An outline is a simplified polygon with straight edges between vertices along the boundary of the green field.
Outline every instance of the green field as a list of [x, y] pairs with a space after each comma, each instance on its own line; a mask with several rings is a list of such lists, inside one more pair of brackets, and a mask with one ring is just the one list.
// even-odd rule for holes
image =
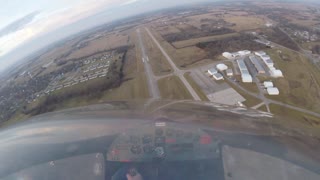
[[180, 79], [176, 76], [171, 76], [159, 80], [158, 83], [159, 88], [161, 95], [163, 99], [179, 100], [188, 99], [192, 99], [192, 97], [183, 84]]

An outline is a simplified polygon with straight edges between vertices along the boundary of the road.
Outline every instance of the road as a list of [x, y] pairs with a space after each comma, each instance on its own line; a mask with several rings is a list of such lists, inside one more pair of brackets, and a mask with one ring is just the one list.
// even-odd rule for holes
[[152, 100], [153, 99], [159, 99], [161, 98], [157, 82], [157, 78], [155, 77], [150, 64], [149, 63], [149, 59], [147, 55], [146, 54], [145, 48], [142, 41], [142, 38], [140, 29], [137, 29], [137, 33], [142, 54], [142, 60], [144, 65], [144, 69], [146, 74], [148, 86], [149, 92]]
[[189, 83], [185, 78], [184, 75], [185, 71], [180, 70], [174, 63], [172, 59], [170, 57], [162, 47], [160, 44], [152, 34], [149, 30], [150, 29], [145, 28], [147, 32], [154, 42], [158, 47], [162, 53], [168, 61], [171, 66], [173, 70], [173, 74], [179, 77], [182, 82], [185, 86], [193, 98], [193, 99], [197, 101], [201, 101], [200, 97], [198, 95], [194, 90]]

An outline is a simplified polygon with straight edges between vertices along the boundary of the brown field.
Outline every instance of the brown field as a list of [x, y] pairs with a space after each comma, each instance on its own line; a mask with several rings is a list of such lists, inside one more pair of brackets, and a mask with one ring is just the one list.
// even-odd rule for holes
[[237, 25], [231, 28], [237, 31], [241, 31], [246, 30], [255, 29], [263, 27], [265, 27], [265, 23], [267, 23], [262, 19], [257, 17], [249, 16], [232, 16], [228, 15], [223, 18], [223, 19], [228, 22], [230, 23], [234, 23]]
[[248, 12], [244, 11], [230, 11], [229, 14], [237, 16], [243, 16], [248, 15]]
[[160, 50], [154, 43], [152, 39], [150, 37], [145, 30], [142, 30], [142, 35], [143, 43], [150, 61], [149, 61], [151, 65], [153, 71], [156, 76], [166, 75], [172, 72], [171, 66], [170, 65], [168, 61], [164, 56]]
[[158, 83], [160, 92], [163, 99], [180, 100], [188, 99], [192, 99], [192, 97], [183, 84], [180, 79], [176, 76], [171, 76], [159, 80]]
[[230, 37], [239, 36], [239, 34], [237, 33], [230, 33], [228, 34], [220, 35], [208, 36], [206, 37], [196, 38], [182, 41], [178, 41], [171, 44], [175, 45], [173, 46], [179, 49], [182, 48], [192, 46], [194, 46], [199, 43], [204, 42], [208, 42], [222, 39]]
[[200, 21], [203, 19], [209, 18], [207, 19], [213, 19], [217, 20], [218, 18], [216, 16], [217, 13], [207, 13], [205, 14], [197, 15], [193, 16], [189, 16], [185, 19], [187, 19], [188, 23], [189, 24], [199, 29], [200, 29], [202, 24], [205, 24]]
[[126, 57], [126, 61], [124, 67], [124, 81], [121, 85], [120, 87], [105, 92], [102, 98], [102, 101], [111, 100], [120, 100], [118, 99], [124, 100], [145, 99], [149, 98], [149, 92], [148, 90], [146, 77], [144, 71], [143, 64], [141, 60], [141, 51], [139, 45], [138, 47], [138, 42], [136, 34], [136, 31], [133, 30], [130, 34], [130, 43], [134, 43], [135, 44], [135, 48], [130, 49], [127, 53]]
[[170, 34], [182, 32], [180, 30], [173, 26], [167, 25], [169, 26], [162, 27], [158, 27], [157, 30], [162, 36], [165, 35]]
[[123, 46], [128, 45], [128, 37], [127, 35], [111, 34], [113, 35], [106, 36], [102, 38], [97, 39], [92, 41], [90, 41], [88, 45], [82, 48], [76, 50], [71, 53], [66, 59], [76, 59], [90, 55], [100, 51], [103, 51], [117, 48]]
[[206, 59], [207, 55], [205, 51], [201, 49], [194, 46], [189, 47], [185, 48], [179, 49], [174, 48], [171, 44], [166, 41], [160, 36], [158, 32], [157, 32], [152, 29], [150, 29], [150, 30], [157, 39], [161, 45], [171, 57], [172, 59], [178, 67], [183, 68], [189, 68], [193, 66], [199, 62]]

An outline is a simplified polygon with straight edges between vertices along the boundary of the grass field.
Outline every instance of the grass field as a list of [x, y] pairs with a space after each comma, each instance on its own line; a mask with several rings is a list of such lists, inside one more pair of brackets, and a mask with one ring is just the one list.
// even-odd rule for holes
[[312, 48], [317, 45], [320, 45], [320, 41], [315, 41], [317, 42], [306, 42], [301, 44], [301, 47], [307, 50], [313, 51], [312, 50]]
[[157, 28], [158, 32], [162, 35], [173, 34], [173, 33], [177, 33], [181, 32], [180, 30], [173, 26], [167, 25], [169, 26], [163, 27], [159, 27]]
[[234, 23], [237, 25], [231, 28], [235, 30], [237, 31], [240, 31], [254, 29], [260, 28], [266, 25], [263, 19], [257, 17], [249, 16], [232, 16], [228, 15], [224, 17], [224, 20], [230, 23]]
[[171, 44], [164, 40], [160, 35], [160, 34], [152, 29], [149, 29], [153, 34], [158, 41], [172, 59], [176, 65], [177, 67], [185, 69], [197, 66], [198, 62], [199, 63], [207, 57], [207, 53], [203, 50], [194, 46], [178, 49], [174, 48]]
[[315, 117], [311, 115], [305, 114], [301, 112], [284, 107], [278, 105], [272, 104], [270, 104], [270, 109], [273, 114], [276, 114], [286, 119], [286, 120], [295, 121], [296, 121], [305, 125], [316, 128], [320, 128], [320, 118]]
[[85, 47], [78, 49], [74, 51], [68, 56], [67, 55], [66, 59], [75, 59], [90, 55], [97, 52], [106, 50], [115, 49], [115, 48], [123, 46], [128, 45], [128, 35], [114, 34], [106, 36], [105, 36], [101, 38], [90, 41]]
[[228, 81], [224, 81], [227, 83], [242, 96], [246, 99], [245, 103], [244, 101], [243, 104], [248, 107], [252, 107], [261, 103], [262, 102], [261, 100], [256, 98], [249, 95], [245, 92], [240, 89]]
[[179, 100], [188, 99], [192, 99], [192, 97], [183, 84], [180, 79], [176, 76], [171, 76], [159, 80], [158, 83], [159, 88], [161, 95], [162, 99]]
[[259, 93], [259, 90], [256, 84], [254, 83], [244, 83], [240, 82], [241, 87], [242, 87], [249, 91], [249, 92], [258, 93]]
[[169, 64], [167, 59], [164, 56], [160, 50], [154, 43], [150, 37], [145, 30], [142, 30], [142, 37], [145, 49], [150, 61], [149, 61], [151, 65], [153, 71], [155, 75], [159, 76], [168, 74], [172, 72], [172, 70], [170, 64]]
[[189, 83], [201, 99], [203, 101], [209, 101], [209, 100], [206, 95], [205, 95], [201, 89], [196, 83], [192, 77], [191, 78], [190, 73], [186, 73], [185, 75], [184, 73], [184, 76]]
[[191, 46], [195, 46], [197, 44], [201, 42], [208, 42], [217, 40], [226, 38], [231, 37], [239, 36], [239, 34], [237, 33], [231, 33], [227, 34], [211, 36], [204, 37], [191, 39], [182, 41], [178, 41], [173, 43], [174, 46], [179, 49], [182, 48]]
[[260, 107], [256, 110], [265, 111], [263, 112], [268, 112], [267, 107], [264, 105]]
[[141, 59], [141, 50], [139, 46], [138, 45], [138, 41], [136, 33], [136, 31], [132, 31], [130, 34], [131, 43], [135, 43], [135, 48], [128, 51], [126, 57], [126, 62], [124, 66], [124, 76], [125, 82], [122, 83], [120, 87], [110, 90], [109, 91], [104, 93], [102, 100], [115, 100], [119, 99], [123, 100], [136, 99], [145, 99], [149, 98], [149, 92], [148, 90], [146, 76], [145, 77], [143, 62], [139, 59]]
[[275, 79], [273, 81], [276, 87], [278, 87], [280, 91], [280, 95], [267, 97], [278, 101], [297, 106], [317, 112], [320, 112], [320, 71], [310, 63], [308, 59], [307, 59], [301, 55], [286, 49], [281, 49], [282, 53], [281, 54], [275, 50], [267, 50], [268, 53], [275, 62], [275, 66], [283, 71], [285, 78]]

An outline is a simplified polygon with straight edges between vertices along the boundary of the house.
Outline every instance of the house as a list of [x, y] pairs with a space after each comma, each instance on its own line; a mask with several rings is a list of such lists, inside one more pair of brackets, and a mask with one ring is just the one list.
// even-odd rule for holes
[[222, 56], [228, 59], [230, 59], [234, 58], [232, 54], [228, 52], [224, 52], [223, 54], [222, 52]]
[[233, 70], [231, 69], [227, 69], [226, 72], [227, 76], [230, 76], [228, 77], [233, 76]]
[[283, 74], [281, 70], [277, 69], [273, 70], [270, 70], [270, 75], [275, 78], [283, 77]]
[[211, 75], [213, 75], [219, 72], [214, 68], [212, 68], [208, 70], [208, 73]]
[[274, 87], [273, 83], [270, 81], [266, 81], [263, 83], [265, 88], [267, 88]]
[[279, 91], [278, 88], [274, 87], [271, 87], [267, 88], [267, 93], [270, 95], [279, 95]]
[[213, 74], [214, 79], [217, 80], [223, 80], [224, 79], [222, 75], [220, 73], [217, 73]]

